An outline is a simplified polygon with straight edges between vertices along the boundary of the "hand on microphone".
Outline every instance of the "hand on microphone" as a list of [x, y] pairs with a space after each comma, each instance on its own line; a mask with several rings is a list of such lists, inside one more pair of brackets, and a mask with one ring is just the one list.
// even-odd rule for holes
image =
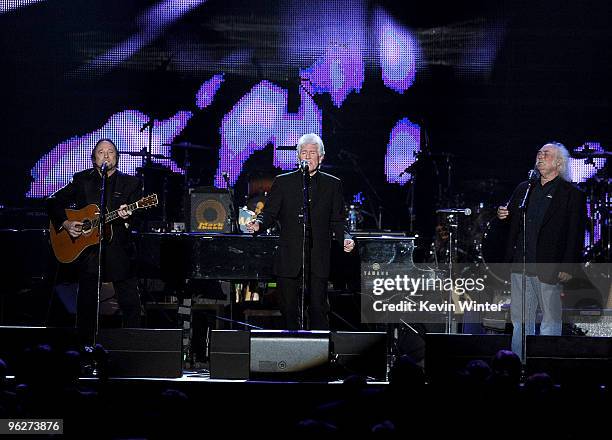
[[498, 206], [497, 215], [498, 219], [502, 220], [506, 219], [509, 215], [509, 210], [508, 212], [507, 206], [500, 206], [499, 208]]

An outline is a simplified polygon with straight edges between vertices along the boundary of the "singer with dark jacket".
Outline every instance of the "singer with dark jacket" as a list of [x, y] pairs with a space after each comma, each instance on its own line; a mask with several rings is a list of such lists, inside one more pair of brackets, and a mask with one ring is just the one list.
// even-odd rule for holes
[[267, 229], [278, 221], [281, 227], [279, 247], [275, 256], [274, 268], [281, 293], [281, 307], [287, 329], [300, 329], [300, 298], [303, 244], [303, 185], [304, 173], [310, 181], [309, 201], [311, 226], [310, 255], [310, 263], [306, 263], [305, 267], [310, 266], [310, 294], [308, 312], [310, 323], [310, 329], [324, 330], [329, 328], [328, 317], [329, 306], [326, 294], [330, 265], [330, 250], [332, 238], [343, 244], [344, 252], [350, 252], [354, 247], [354, 241], [345, 231], [344, 206], [341, 182], [338, 178], [318, 170], [325, 154], [323, 142], [317, 134], [306, 134], [300, 138], [297, 147], [297, 155], [301, 165], [298, 170], [277, 176], [274, 181], [262, 212], [255, 221], [248, 224], [249, 230], [253, 232]]
[[[122, 314], [124, 327], [140, 327], [141, 308], [135, 275], [132, 271], [131, 260], [133, 256], [131, 244], [130, 223], [132, 212], [127, 209], [127, 205], [135, 202], [141, 198], [141, 187], [139, 179], [121, 172], [117, 169], [119, 154], [116, 145], [109, 139], [101, 139], [95, 145], [91, 154], [92, 168], [76, 173], [69, 183], [48, 198], [48, 213], [55, 229], [64, 229], [73, 237], [79, 237], [82, 233], [83, 222], [67, 220], [65, 209], [70, 208], [80, 209], [90, 204], [100, 205], [102, 178], [102, 169], [106, 170], [107, 178], [105, 191], [107, 211], [117, 210], [120, 218], [113, 223], [112, 239], [105, 244], [102, 262], [102, 278], [104, 282], [112, 282]], [[81, 343], [87, 345], [93, 342], [96, 321], [98, 268], [98, 246], [91, 246], [84, 250], [77, 261], [79, 269], [79, 280], [76, 323]]]
[[[525, 252], [526, 270], [525, 307], [525, 332], [529, 335], [535, 334], [536, 311], [539, 304], [543, 315], [540, 330], [541, 335], [562, 335], [562, 306], [561, 299], [562, 285], [577, 274], [583, 246], [586, 216], [586, 201], [584, 193], [571, 184], [568, 165], [569, 157], [567, 149], [560, 143], [552, 142], [544, 145], [537, 153], [534, 178], [518, 185], [506, 207], [499, 207], [497, 213], [499, 220], [510, 221], [505, 260], [512, 263], [511, 284], [511, 316], [513, 327], [512, 350], [522, 356], [522, 288], [523, 252]], [[523, 230], [522, 213], [519, 207], [531, 181], [531, 189], [526, 208], [526, 246], [523, 250]]]

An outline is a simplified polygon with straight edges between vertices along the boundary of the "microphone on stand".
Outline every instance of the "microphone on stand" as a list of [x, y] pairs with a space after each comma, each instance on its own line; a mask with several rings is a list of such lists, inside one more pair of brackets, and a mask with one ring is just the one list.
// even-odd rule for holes
[[307, 160], [301, 160], [299, 166], [300, 170], [304, 173], [308, 173], [309, 171], [309, 164]]
[[108, 165], [108, 162], [104, 161], [101, 167], [101, 174], [104, 175], [106, 173]]
[[463, 214], [467, 216], [471, 215], [472, 211], [470, 208], [448, 208], [444, 209], [440, 209], [436, 210], [436, 213], [457, 214]]
[[528, 173], [528, 180], [531, 181], [535, 181], [539, 179], [541, 175], [538, 169], [537, 168], [537, 161], [533, 169], [531, 169]]
[[224, 171], [223, 173], [222, 171], [222, 176], [228, 188], [230, 187], [230, 183], [228, 173]]

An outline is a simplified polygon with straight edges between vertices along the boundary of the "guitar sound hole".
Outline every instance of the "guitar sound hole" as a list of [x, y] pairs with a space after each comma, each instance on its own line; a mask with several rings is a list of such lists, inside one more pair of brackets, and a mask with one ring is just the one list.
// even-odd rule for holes
[[92, 224], [91, 226], [91, 221], [87, 219], [86, 218], [83, 222], [82, 229], [83, 233], [89, 232], [91, 230]]

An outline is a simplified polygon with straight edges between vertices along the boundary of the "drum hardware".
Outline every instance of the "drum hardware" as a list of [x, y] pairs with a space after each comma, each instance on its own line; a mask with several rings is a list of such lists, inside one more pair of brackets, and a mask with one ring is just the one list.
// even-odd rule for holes
[[[373, 217], [376, 223], [376, 228], [380, 230], [382, 227], [382, 210], [383, 212], [382, 200], [378, 193], [363, 170], [360, 165], [361, 160], [359, 156], [344, 149], [340, 149], [338, 152], [338, 158], [351, 163], [354, 169], [366, 185], [366, 190], [369, 194], [369, 197], [363, 200], [367, 200], [370, 206], [369, 211], [373, 213], [372, 217]], [[377, 209], [374, 205], [373, 200], [378, 204]]]
[[[452, 282], [454, 286], [455, 266], [458, 262], [459, 246], [459, 238], [458, 234], [460, 221], [460, 216], [469, 216], [472, 211], [468, 208], [443, 208], [436, 211], [437, 213], [445, 215], [445, 222], [448, 228], [448, 251], [447, 255], [448, 273], [448, 277]], [[456, 321], [453, 317], [453, 311], [449, 308], [446, 315], [446, 334], [456, 333]], [[454, 304], [456, 301], [455, 292], [450, 288], [447, 300], [448, 304]]]
[[177, 143], [164, 143], [161, 145], [165, 146], [169, 146], [175, 148], [181, 148], [187, 150], [191, 149], [206, 150], [216, 150], [216, 148], [208, 146], [201, 145], [195, 144], [188, 142], [181, 142]]
[[607, 161], [596, 161], [593, 159], [606, 159], [612, 156], [612, 152], [604, 150], [599, 144], [586, 143], [573, 149], [571, 156], [578, 159], [584, 159], [585, 164], [589, 164], [597, 169], [597, 173], [588, 179], [580, 185], [587, 195], [587, 201], [588, 217], [586, 243], [584, 255], [589, 262], [609, 262], [612, 255], [611, 237], [612, 233], [611, 228], [612, 193], [611, 182], [607, 170]]

